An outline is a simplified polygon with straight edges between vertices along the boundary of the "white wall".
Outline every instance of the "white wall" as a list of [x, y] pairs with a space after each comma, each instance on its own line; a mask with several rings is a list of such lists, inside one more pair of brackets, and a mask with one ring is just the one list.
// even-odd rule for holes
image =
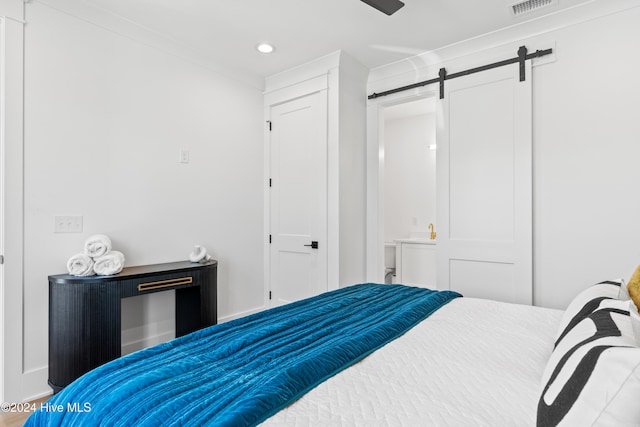
[[[377, 92], [435, 77], [443, 65], [449, 73], [514, 56], [519, 45], [527, 45], [530, 49], [554, 47], [554, 55], [551, 59], [534, 61], [533, 79], [534, 285], [534, 304], [563, 309], [577, 292], [598, 281], [622, 277], [628, 279], [640, 261], [640, 248], [637, 243], [640, 235], [640, 200], [637, 196], [640, 173], [637, 163], [640, 153], [640, 123], [638, 119], [640, 92], [637, 76], [640, 58], [633, 54], [640, 36], [640, 8], [636, 2], [612, 0], [608, 2], [593, 2], [550, 18], [511, 28], [374, 70], [370, 74], [368, 93]], [[378, 148], [372, 145], [369, 156], [371, 160]], [[397, 96], [413, 96], [410, 91]]]
[[557, 62], [540, 67], [534, 71], [533, 92], [534, 158], [534, 296], [536, 304], [564, 308], [575, 294], [584, 287], [601, 280], [620, 278], [629, 279], [640, 260], [640, 200], [637, 196], [640, 171], [638, 166], [640, 126], [640, 88], [637, 71], [640, 67], [640, 57], [628, 54], [637, 50], [637, 42], [640, 38], [640, 6], [627, 11], [554, 32], [557, 44]]
[[[128, 266], [186, 260], [195, 243], [204, 245], [218, 262], [218, 316], [221, 320], [263, 307], [263, 225], [262, 92], [124, 36], [35, 2], [26, 4], [25, 62], [24, 259], [24, 370], [33, 386], [25, 390], [24, 398], [46, 391], [48, 286], [47, 275], [66, 273], [66, 259], [83, 248], [84, 240], [94, 232], [110, 235], [115, 248], [124, 252]], [[83, 233], [53, 234], [54, 215], [83, 215]], [[179, 164], [179, 149], [190, 150], [190, 164]]]
[[385, 120], [384, 129], [384, 225], [385, 241], [390, 242], [397, 239], [410, 237], [411, 233], [429, 233], [429, 223], [436, 224], [436, 150], [429, 149], [429, 145], [435, 144], [435, 113]]
[[339, 286], [347, 286], [365, 281], [366, 227], [366, 156], [366, 84], [369, 70], [343, 51], [340, 56], [339, 77], [339, 105], [338, 109], [339, 133], [338, 151], [339, 199]]

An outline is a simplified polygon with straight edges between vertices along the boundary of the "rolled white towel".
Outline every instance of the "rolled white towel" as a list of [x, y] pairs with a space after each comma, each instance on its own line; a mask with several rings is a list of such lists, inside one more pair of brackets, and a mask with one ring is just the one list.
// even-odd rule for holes
[[101, 257], [94, 259], [94, 263], [93, 268], [94, 272], [99, 275], [111, 275], [119, 273], [124, 267], [125, 262], [125, 258], [122, 252], [116, 251], [115, 250], [109, 252]]
[[67, 263], [67, 267], [69, 274], [76, 276], [91, 276], [95, 274], [93, 269], [94, 263], [93, 259], [84, 253], [79, 253], [70, 257]]
[[91, 236], [85, 241], [84, 250], [87, 255], [95, 259], [102, 256], [107, 254], [112, 248], [112, 243], [109, 237], [105, 235], [99, 234]]
[[204, 246], [196, 245], [195, 244], [194, 250], [189, 256], [190, 261], [195, 263], [198, 262], [204, 262], [208, 261], [212, 258], [211, 257], [207, 252], [206, 248]]

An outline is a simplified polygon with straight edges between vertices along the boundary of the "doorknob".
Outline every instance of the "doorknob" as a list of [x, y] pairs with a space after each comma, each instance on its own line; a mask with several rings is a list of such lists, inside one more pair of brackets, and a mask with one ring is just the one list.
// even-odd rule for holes
[[312, 241], [311, 244], [304, 245], [304, 246], [309, 247], [311, 247], [313, 249], [318, 249], [318, 242], [316, 241]]

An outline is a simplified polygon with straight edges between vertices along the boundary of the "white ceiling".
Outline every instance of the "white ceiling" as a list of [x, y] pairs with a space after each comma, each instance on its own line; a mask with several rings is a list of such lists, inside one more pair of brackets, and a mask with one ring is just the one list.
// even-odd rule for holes
[[[517, 17], [512, 16], [510, 5], [516, 0], [404, 0], [406, 5], [392, 16], [387, 16], [358, 0], [84, 0], [84, 3], [98, 8], [156, 34], [160, 34], [174, 43], [224, 67], [231, 72], [261, 77], [269, 76], [340, 49], [345, 51], [370, 69], [430, 50], [445, 46], [594, 0], [559, 0], [554, 4]], [[269, 55], [259, 54], [254, 47], [264, 40], [276, 45], [276, 53]]]

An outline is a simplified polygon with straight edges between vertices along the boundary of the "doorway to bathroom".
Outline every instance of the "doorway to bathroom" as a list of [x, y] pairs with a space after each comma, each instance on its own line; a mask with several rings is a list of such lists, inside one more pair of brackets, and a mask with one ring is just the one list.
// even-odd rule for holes
[[435, 235], [436, 211], [436, 98], [432, 96], [409, 100], [403, 103], [386, 106], [381, 109], [382, 163], [383, 178], [380, 195], [383, 206], [383, 220], [385, 283], [400, 283], [436, 288], [436, 256]]
[[[437, 279], [435, 289], [453, 289], [467, 296], [524, 304], [532, 304], [532, 103], [531, 78], [522, 80], [519, 65], [491, 69], [449, 82], [444, 86], [443, 97], [436, 100], [436, 121], [437, 155], [436, 189], [437, 241], [430, 253], [436, 253]], [[368, 242], [367, 255], [367, 276], [370, 281], [383, 280], [385, 273], [384, 244], [389, 238], [385, 233], [386, 212], [395, 208], [385, 204], [385, 159], [390, 142], [385, 140], [385, 110], [395, 105], [435, 95], [429, 92], [369, 102], [368, 113], [367, 223]], [[406, 256], [396, 249], [396, 258], [400, 252], [404, 260], [395, 259], [397, 283], [411, 284], [402, 270], [406, 259], [418, 258], [418, 247], [414, 245]], [[524, 74], [531, 77], [531, 63], [526, 61]], [[417, 242], [407, 238], [407, 246]], [[395, 188], [391, 192], [401, 191]]]

